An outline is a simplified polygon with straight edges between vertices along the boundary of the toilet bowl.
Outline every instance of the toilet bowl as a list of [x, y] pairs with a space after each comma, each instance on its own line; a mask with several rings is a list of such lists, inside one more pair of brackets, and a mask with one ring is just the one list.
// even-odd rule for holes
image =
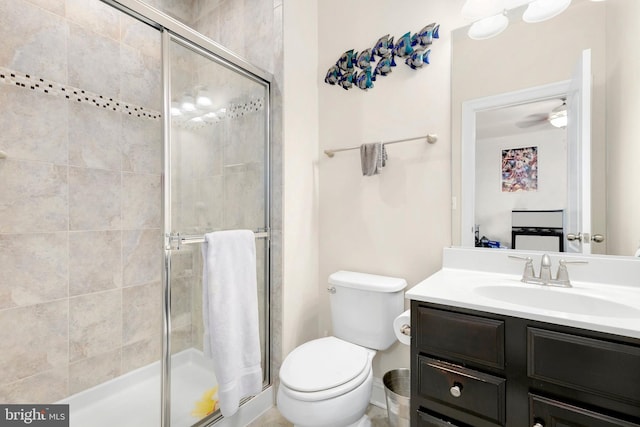
[[378, 350], [384, 350], [390, 347], [396, 340], [392, 322], [404, 309], [403, 289], [408, 285], [404, 279], [347, 271], [340, 271], [330, 275], [328, 288], [334, 336], [312, 340], [294, 349], [285, 359], [280, 370], [280, 384], [277, 395], [277, 405], [280, 413], [297, 427], [369, 427], [371, 423], [365, 413], [370, 399], [373, 386], [372, 360]]
[[280, 413], [297, 427], [364, 427], [370, 424], [365, 414], [371, 394], [373, 384], [372, 361], [375, 351], [332, 337], [327, 337], [308, 342], [297, 348], [285, 359], [280, 372], [280, 384], [277, 395], [277, 403]]

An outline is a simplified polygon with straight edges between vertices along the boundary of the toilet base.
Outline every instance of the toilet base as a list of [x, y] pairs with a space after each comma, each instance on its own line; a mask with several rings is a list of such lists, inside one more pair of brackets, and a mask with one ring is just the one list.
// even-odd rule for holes
[[372, 427], [372, 423], [369, 417], [365, 414], [362, 418], [355, 423], [354, 422], [353, 427]]
[[281, 383], [277, 395], [277, 406], [282, 416], [297, 427], [371, 427], [371, 422], [365, 413], [370, 400], [373, 384], [373, 374], [370, 367], [367, 378], [360, 386], [346, 394], [325, 400], [315, 401], [306, 401], [294, 399], [285, 391], [285, 386]]

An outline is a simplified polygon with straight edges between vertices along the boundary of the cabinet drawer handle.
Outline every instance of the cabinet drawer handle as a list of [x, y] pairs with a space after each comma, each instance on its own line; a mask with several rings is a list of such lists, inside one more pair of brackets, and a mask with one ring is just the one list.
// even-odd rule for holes
[[462, 392], [462, 387], [460, 384], [456, 383], [455, 385], [450, 388], [450, 393], [453, 397], [457, 398], [461, 396]]

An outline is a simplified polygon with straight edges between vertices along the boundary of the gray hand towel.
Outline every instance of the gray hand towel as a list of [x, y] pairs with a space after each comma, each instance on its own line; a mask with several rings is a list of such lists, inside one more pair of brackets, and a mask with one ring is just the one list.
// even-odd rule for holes
[[383, 159], [387, 156], [384, 152], [384, 146], [380, 143], [369, 143], [360, 145], [361, 164], [363, 176], [371, 176], [377, 174], [379, 174], [384, 164]]

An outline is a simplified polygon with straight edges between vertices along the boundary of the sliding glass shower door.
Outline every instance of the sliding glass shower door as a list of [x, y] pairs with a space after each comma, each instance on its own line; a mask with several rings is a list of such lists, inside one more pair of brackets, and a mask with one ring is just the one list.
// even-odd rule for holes
[[211, 361], [203, 356], [202, 261], [201, 243], [205, 233], [219, 230], [248, 229], [256, 232], [257, 265], [260, 329], [264, 383], [268, 384], [268, 280], [269, 252], [268, 227], [269, 223], [268, 116], [269, 87], [268, 83], [200, 49], [167, 34], [165, 52], [168, 57], [167, 75], [170, 97], [164, 99], [170, 106], [171, 121], [168, 130], [168, 180], [165, 186], [165, 208], [170, 208], [164, 223], [171, 236], [167, 256], [169, 268], [167, 297], [170, 301], [170, 364], [170, 381], [165, 390], [170, 389], [170, 418], [172, 427], [189, 426], [218, 415], [216, 390], [217, 384]]

